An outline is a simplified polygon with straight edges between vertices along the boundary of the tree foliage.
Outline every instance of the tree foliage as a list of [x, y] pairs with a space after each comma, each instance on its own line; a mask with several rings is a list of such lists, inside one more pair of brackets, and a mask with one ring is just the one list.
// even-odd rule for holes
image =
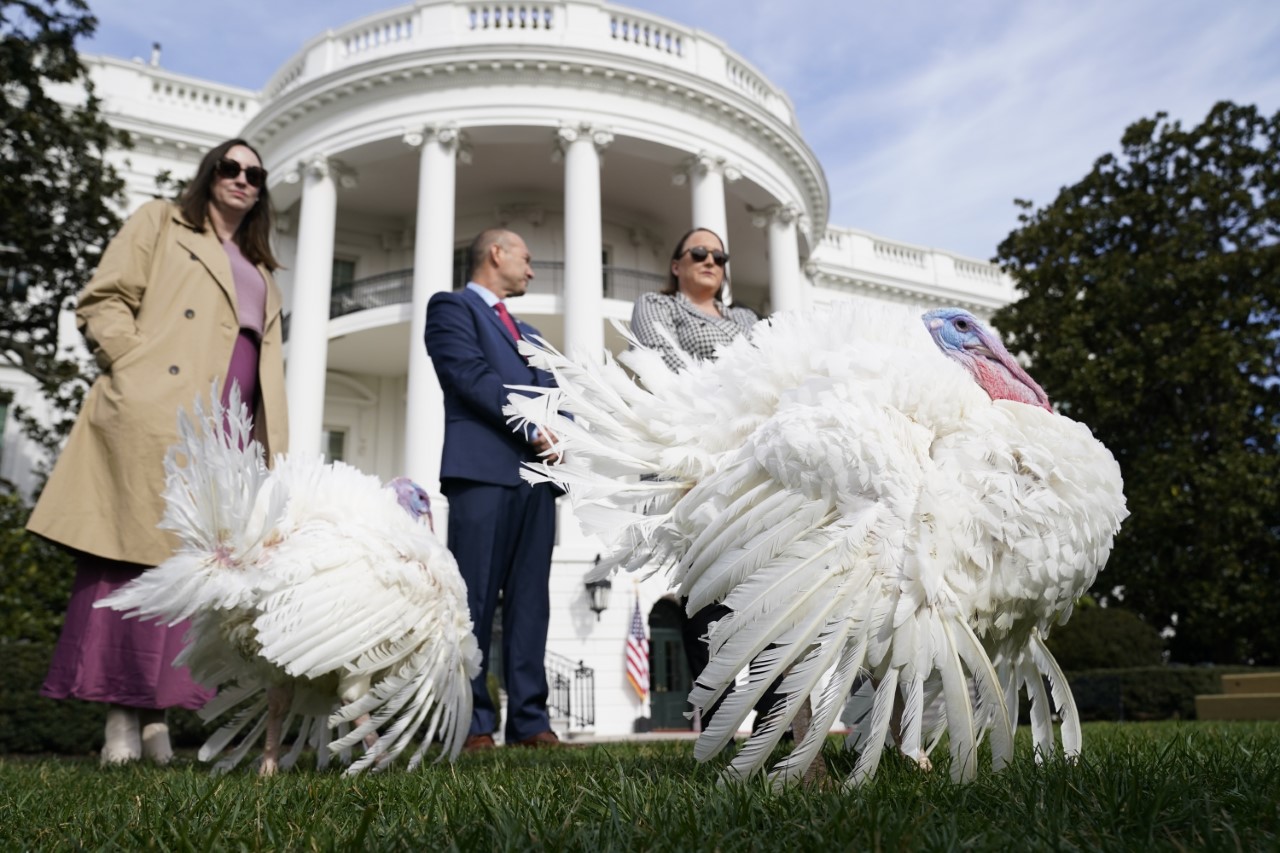
[[1123, 588], [1123, 603], [1151, 625], [1176, 627], [1169, 647], [1174, 660], [1277, 663], [1280, 655], [1280, 378], [1277, 374], [1280, 314], [1280, 112], [1268, 118], [1252, 106], [1218, 103], [1200, 125], [1189, 130], [1162, 114], [1133, 123], [1121, 137], [1122, 152], [1098, 158], [1091, 172], [1041, 210], [1021, 201], [1020, 227], [1000, 245], [997, 259], [1016, 280], [1022, 296], [993, 318], [1014, 349], [1028, 354], [1035, 374], [1062, 412], [1089, 425], [1122, 466], [1130, 511], [1098, 589]]
[[[75, 47], [75, 40], [92, 34], [97, 25], [83, 0], [0, 0], [0, 187], [0, 232], [3, 310], [0, 314], [0, 363], [15, 366], [39, 381], [42, 393], [55, 407], [52, 425], [23, 417], [29, 435], [53, 449], [69, 428], [83, 394], [85, 366], [69, 352], [59, 352], [59, 316], [87, 280], [104, 245], [121, 223], [111, 205], [120, 199], [124, 183], [103, 156], [113, 146], [128, 147], [128, 135], [112, 128], [100, 115], [100, 106]], [[69, 105], [54, 98], [58, 88], [71, 93], [77, 85], [88, 93], [78, 105]]]

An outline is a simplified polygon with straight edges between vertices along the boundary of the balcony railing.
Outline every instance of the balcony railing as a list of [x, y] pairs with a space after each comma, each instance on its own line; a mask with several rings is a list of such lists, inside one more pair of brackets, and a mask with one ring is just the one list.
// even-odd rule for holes
[[[629, 70], [633, 58], [698, 77], [736, 92], [788, 124], [794, 125], [794, 109], [785, 93], [722, 43], [698, 30], [622, 5], [588, 0], [542, 0], [538, 2], [504, 2], [500, 0], [455, 0], [451, 2], [421, 2], [389, 9], [318, 36], [280, 67], [262, 91], [268, 101], [338, 71], [371, 61], [383, 62], [404, 55], [454, 54], [461, 51], [521, 44], [536, 45], [539, 49], [564, 50], [568, 55], [619, 56]], [[608, 58], [591, 60], [608, 63]]]
[[[409, 268], [376, 275], [333, 288], [330, 300], [330, 319], [380, 307], [411, 303], [412, 297], [413, 269]], [[667, 278], [661, 274], [614, 266], [602, 266], [602, 288], [604, 298], [635, 302], [642, 293], [661, 290]], [[529, 286], [529, 294], [563, 295], [564, 266], [562, 262], [534, 261], [532, 265], [536, 276]], [[284, 340], [289, 340], [289, 313], [283, 317]], [[454, 274], [455, 285], [462, 279], [461, 273]]]
[[[404, 269], [373, 276], [334, 288], [331, 296], [330, 319], [361, 311], [391, 305], [409, 303], [412, 299], [413, 269]], [[661, 274], [613, 266], [603, 266], [602, 271], [602, 289], [605, 298], [634, 302], [642, 293], [659, 290], [667, 280]], [[535, 276], [529, 287], [529, 293], [559, 296], [563, 294], [564, 266], [562, 262], [534, 261], [532, 265]], [[461, 276], [455, 276], [455, 281], [460, 280]]]
[[380, 274], [344, 285], [334, 287], [331, 293], [330, 314], [331, 319], [369, 309], [412, 302], [412, 268]]
[[548, 687], [547, 710], [550, 717], [566, 721], [569, 728], [589, 728], [595, 725], [594, 669], [579, 661], [575, 665], [571, 659], [548, 651], [544, 660]]

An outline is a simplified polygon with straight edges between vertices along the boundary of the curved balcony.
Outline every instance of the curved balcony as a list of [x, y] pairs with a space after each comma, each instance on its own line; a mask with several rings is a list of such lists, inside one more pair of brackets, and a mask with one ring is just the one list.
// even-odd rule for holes
[[545, 0], [541, 2], [475, 2], [471, 0], [423, 0], [373, 15], [313, 39], [284, 64], [264, 88], [260, 97], [270, 101], [330, 74], [371, 61], [384, 62], [400, 55], [441, 50], [455, 51], [481, 45], [513, 44], [609, 55], [624, 63], [639, 61], [698, 78], [737, 95], [792, 127], [796, 125], [794, 108], [788, 96], [745, 60], [711, 35], [641, 11], [593, 0]]
[[[333, 289], [330, 300], [330, 320], [361, 311], [392, 305], [411, 303], [412, 299], [413, 268], [408, 268], [367, 277]], [[642, 293], [659, 290], [666, 284], [666, 278], [661, 274], [613, 266], [603, 266], [603, 288], [605, 298], [629, 302], [634, 302]], [[559, 296], [563, 293], [563, 262], [535, 261], [531, 264], [536, 275], [529, 288], [529, 294]], [[283, 327], [284, 339], [288, 340], [289, 314], [285, 314]], [[455, 281], [455, 286], [461, 286], [461, 281]]]
[[[413, 269], [409, 268], [376, 275], [334, 288], [331, 295], [330, 308], [330, 320], [364, 310], [412, 302]], [[667, 281], [661, 274], [612, 266], [603, 266], [603, 290], [605, 298], [633, 302], [643, 293], [660, 289]], [[535, 261], [531, 264], [536, 275], [529, 287], [528, 294], [559, 296], [563, 293], [563, 262]], [[455, 279], [455, 286], [461, 286], [460, 275]]]

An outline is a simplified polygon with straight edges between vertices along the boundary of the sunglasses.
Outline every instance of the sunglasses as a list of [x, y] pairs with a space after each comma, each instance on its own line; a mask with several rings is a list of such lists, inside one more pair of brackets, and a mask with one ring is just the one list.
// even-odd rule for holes
[[243, 169], [245, 180], [249, 185], [255, 188], [260, 188], [264, 185], [267, 175], [267, 171], [259, 166], [251, 166], [243, 167], [239, 162], [226, 158], [219, 160], [215, 168], [216, 175], [220, 178], [232, 180], [238, 177]]
[[725, 267], [729, 260], [729, 255], [721, 250], [710, 250], [701, 246], [695, 246], [684, 250], [681, 255], [688, 254], [693, 261], [697, 263], [703, 263], [709, 255], [716, 266]]

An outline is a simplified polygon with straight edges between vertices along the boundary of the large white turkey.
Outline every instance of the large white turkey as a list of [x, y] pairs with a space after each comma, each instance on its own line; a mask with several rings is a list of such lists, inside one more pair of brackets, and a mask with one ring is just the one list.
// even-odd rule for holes
[[733, 611], [709, 630], [710, 661], [688, 697], [695, 707], [708, 708], [745, 672], [747, 683], [728, 695], [694, 749], [702, 761], [718, 753], [741, 726], [759, 697], [779, 675], [785, 700], [736, 754], [725, 774], [736, 779], [757, 772], [814, 691], [813, 725], [770, 775], [778, 785], [805, 774], [860, 673], [870, 675], [872, 709], [850, 785], [871, 777], [891, 733], [905, 753], [921, 761], [948, 731], [955, 779], [974, 776], [979, 742], [989, 736], [996, 768], [1010, 760], [1019, 689], [1028, 692], [1035, 746], [1042, 755], [1053, 750], [1052, 705], [1062, 717], [1062, 746], [1069, 756], [1080, 750], [1080, 725], [1066, 680], [1043, 642], [1053, 624], [1065, 620], [1104, 564], [1126, 510], [1118, 465], [1085, 426], [1052, 411], [1043, 392], [988, 330], [965, 311], [946, 309], [919, 316], [848, 304], [777, 316], [709, 361], [674, 373], [656, 353], [638, 347], [618, 358], [638, 376], [638, 384], [614, 360], [578, 364], [552, 351], [527, 349], [532, 362], [555, 373], [559, 390], [520, 389], [534, 399], [512, 398], [511, 414], [559, 435], [560, 465], [536, 465], [526, 476], [565, 485], [584, 528], [614, 543], [598, 571], [668, 569], [691, 613], [714, 601]]
[[[197, 401], [193, 416], [179, 414], [179, 441], [167, 454], [166, 514], [161, 526], [177, 533], [182, 545], [175, 555], [99, 603], [130, 615], [173, 623], [192, 618], [186, 647], [174, 664], [189, 666], [195, 680], [218, 688], [218, 694], [200, 713], [205, 720], [231, 715], [200, 750], [201, 761], [223, 756], [214, 770], [233, 768], [260, 740], [264, 740], [261, 774], [291, 766], [306, 745], [315, 748], [322, 767], [334, 752], [347, 759], [354, 744], [362, 744], [365, 752], [346, 772], [388, 765], [426, 727], [409, 767], [415, 767], [437, 735], [443, 742], [443, 756], [456, 757], [465, 739], [471, 715], [470, 681], [479, 667], [479, 651], [472, 632], [464, 583], [450, 553], [432, 534], [426, 493], [402, 477], [383, 487], [379, 480], [342, 463], [325, 464], [321, 456], [278, 456], [269, 471], [252, 433], [248, 412], [234, 388], [226, 411], [215, 393], [208, 411]], [[281, 757], [284, 736], [297, 725], [293, 749]]]

